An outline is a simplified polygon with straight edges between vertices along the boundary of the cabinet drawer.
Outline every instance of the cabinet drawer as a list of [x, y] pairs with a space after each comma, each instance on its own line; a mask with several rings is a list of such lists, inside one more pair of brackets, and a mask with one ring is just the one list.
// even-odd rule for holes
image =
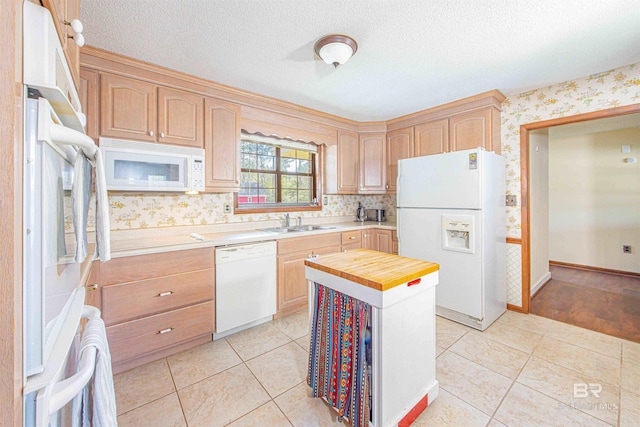
[[362, 236], [361, 230], [355, 230], [357, 231], [353, 231], [343, 232], [341, 234], [341, 241], [342, 245], [344, 245], [356, 243], [360, 243], [361, 241], [361, 234]]
[[102, 286], [113, 284], [131, 282], [146, 279], [177, 274], [213, 268], [214, 264], [214, 248], [209, 248], [186, 250], [128, 257], [115, 258], [108, 262], [101, 265], [101, 282]]
[[362, 247], [361, 242], [353, 242], [355, 243], [343, 244], [342, 247], [342, 252], [345, 252], [357, 249], [359, 249]]
[[331, 233], [329, 234], [324, 234], [313, 236], [309, 236], [287, 239], [278, 240], [278, 255], [310, 250], [331, 246], [341, 246], [341, 233]]
[[152, 316], [112, 326], [106, 328], [109, 345], [111, 350], [113, 364], [129, 359], [203, 335], [213, 333], [214, 315], [214, 302], [208, 302]]
[[109, 325], [193, 304], [213, 299], [214, 283], [214, 269], [208, 269], [189, 273], [179, 274], [121, 284], [106, 286], [102, 288], [102, 298], [104, 302], [103, 317], [105, 324]]

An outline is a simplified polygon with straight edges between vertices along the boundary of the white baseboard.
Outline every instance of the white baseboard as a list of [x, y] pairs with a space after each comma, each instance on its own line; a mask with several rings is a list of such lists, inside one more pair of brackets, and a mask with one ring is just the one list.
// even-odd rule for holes
[[552, 273], [548, 272], [531, 288], [531, 296], [532, 296], [547, 282], [551, 279], [551, 274]]

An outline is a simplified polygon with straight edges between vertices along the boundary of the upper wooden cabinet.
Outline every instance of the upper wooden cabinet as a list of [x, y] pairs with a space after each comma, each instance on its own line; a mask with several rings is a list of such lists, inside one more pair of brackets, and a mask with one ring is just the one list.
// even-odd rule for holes
[[240, 119], [240, 109], [237, 105], [213, 99], [207, 98], [205, 102], [205, 117], [204, 121], [205, 135], [205, 187], [211, 191], [238, 191], [240, 186], [240, 140], [241, 136]]
[[199, 148], [203, 148], [203, 97], [198, 95], [178, 90], [162, 87], [158, 87], [158, 142]]
[[360, 150], [359, 163], [359, 193], [364, 194], [375, 194], [384, 193], [386, 189], [386, 151], [385, 147], [386, 135], [383, 133], [373, 133], [369, 134], [361, 134], [359, 138], [360, 143], [359, 152]]
[[338, 137], [337, 176], [338, 189], [337, 187], [337, 194], [353, 194], [358, 192], [359, 139], [357, 132], [338, 130]]
[[496, 109], [489, 107], [451, 116], [449, 119], [450, 139], [450, 151], [458, 151], [480, 147], [484, 148], [488, 151], [495, 151], [498, 155], [500, 152], [500, 114]]
[[100, 114], [99, 107], [98, 87], [99, 77], [99, 73], [93, 70], [81, 69], [78, 91], [82, 110], [86, 117], [86, 133], [92, 138], [97, 141], [99, 134], [98, 124]]
[[408, 128], [398, 129], [387, 133], [387, 182], [386, 189], [388, 193], [395, 193], [396, 189], [396, 183], [398, 171], [398, 160], [413, 157], [414, 153], [414, 130], [413, 126]]
[[159, 86], [139, 80], [103, 73], [100, 77], [100, 135], [110, 137], [203, 148], [203, 96]]
[[42, 5], [50, 11], [64, 52], [77, 90], [80, 84], [79, 69], [80, 62], [79, 59], [79, 48], [71, 37], [76, 34], [71, 27], [64, 22], [70, 23], [72, 20], [80, 18], [80, 0], [42, 0]]
[[156, 86], [142, 81], [104, 73], [100, 77], [100, 135], [117, 138], [133, 139], [152, 142], [156, 142], [157, 114]]
[[428, 122], [415, 126], [414, 130], [415, 134], [414, 151], [414, 156], [418, 157], [427, 155], [443, 153], [448, 151], [449, 143], [449, 119], [441, 119]]

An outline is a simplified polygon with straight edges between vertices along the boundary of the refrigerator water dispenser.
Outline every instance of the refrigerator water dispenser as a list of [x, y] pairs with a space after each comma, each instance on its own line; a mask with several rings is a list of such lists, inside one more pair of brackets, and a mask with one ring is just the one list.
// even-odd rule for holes
[[442, 215], [442, 249], [447, 250], [468, 253], [474, 253], [474, 217], [470, 215]]

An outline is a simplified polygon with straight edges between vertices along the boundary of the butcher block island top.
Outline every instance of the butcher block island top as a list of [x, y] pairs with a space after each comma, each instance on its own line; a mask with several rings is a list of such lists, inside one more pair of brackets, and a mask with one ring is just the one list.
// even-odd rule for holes
[[418, 278], [439, 270], [439, 264], [365, 249], [359, 249], [351, 251], [332, 254], [306, 260], [304, 265], [345, 279], [379, 291], [385, 291]]

